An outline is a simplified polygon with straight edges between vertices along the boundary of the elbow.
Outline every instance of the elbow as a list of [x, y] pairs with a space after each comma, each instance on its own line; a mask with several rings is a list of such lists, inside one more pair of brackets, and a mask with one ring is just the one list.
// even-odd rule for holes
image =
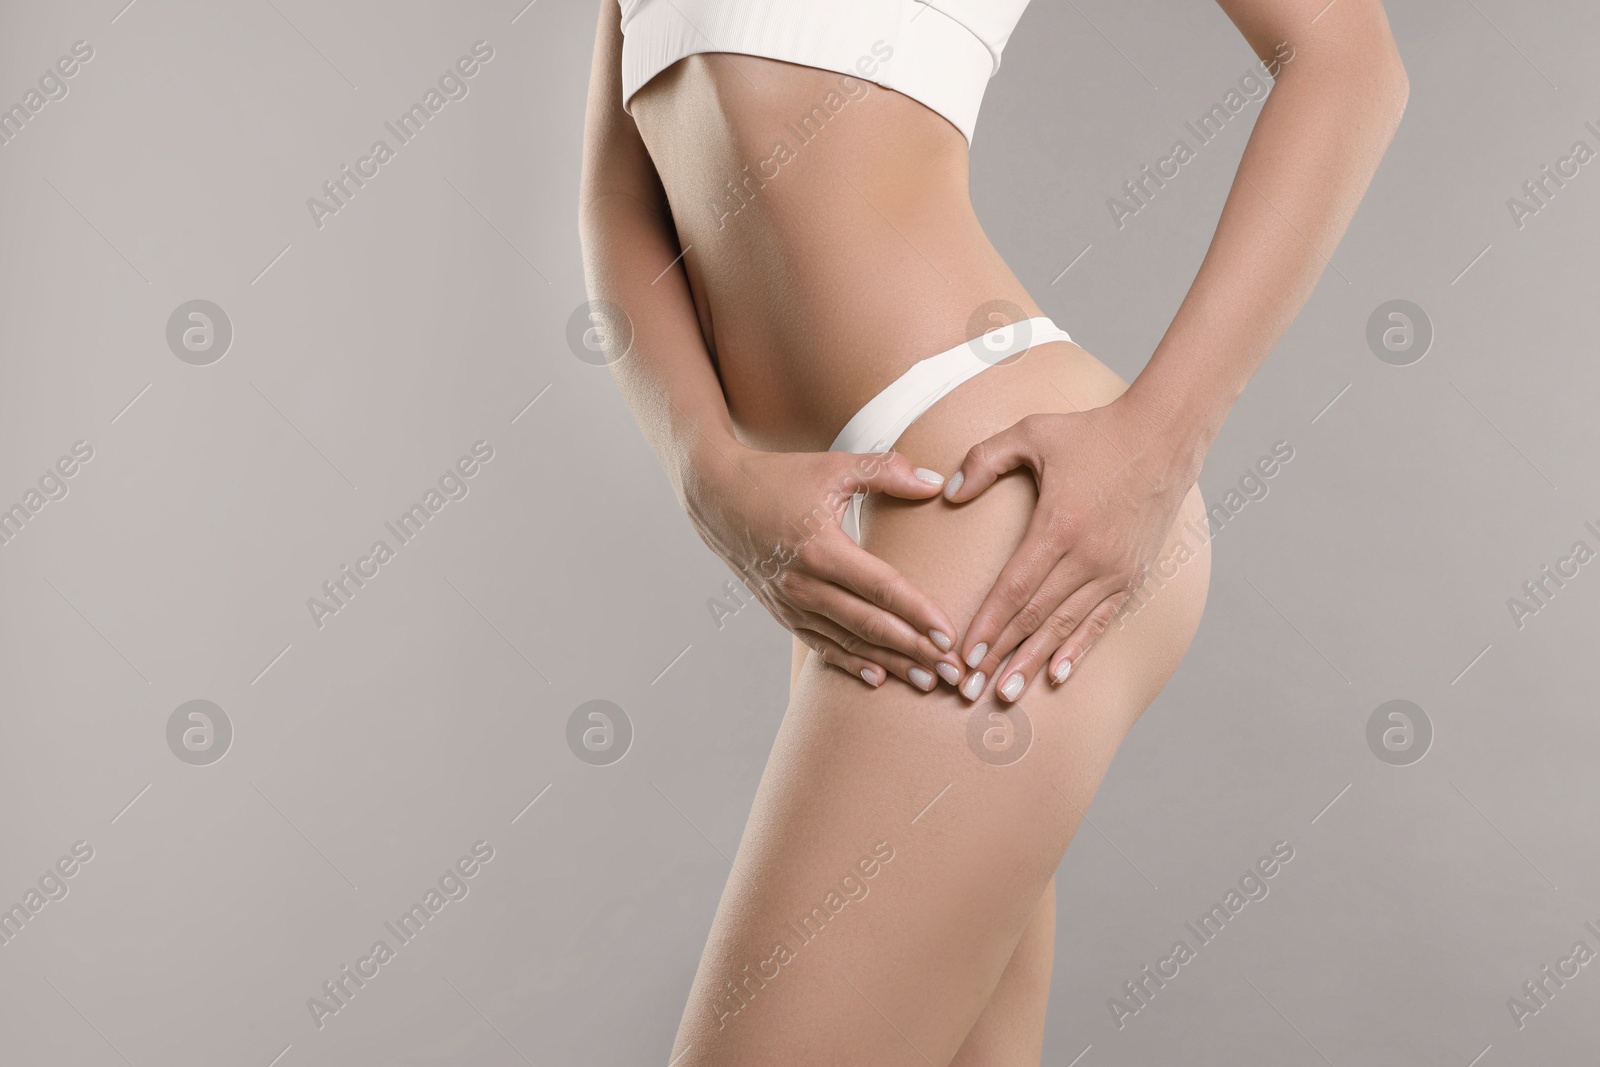
[[1393, 125], [1398, 126], [1409, 99], [1409, 78], [1398, 52], [1391, 39], [1388, 59], [1383, 65], [1381, 77], [1382, 88], [1381, 99]]
[[[1317, 32], [1302, 36], [1290, 57], [1300, 56], [1284, 66], [1284, 80], [1300, 77], [1319, 84], [1319, 91], [1332, 92], [1361, 109], [1366, 116], [1397, 127], [1409, 100], [1409, 78], [1380, 0], [1363, 0], [1331, 7], [1338, 13], [1316, 28]], [[1279, 31], [1285, 39], [1290, 39], [1289, 30]]]
[[1396, 61], [1392, 75], [1387, 81], [1378, 105], [1380, 114], [1386, 130], [1386, 142], [1393, 139], [1401, 124], [1409, 96], [1409, 82], [1403, 67]]
[[1397, 127], [1405, 110], [1409, 97], [1409, 78], [1397, 45], [1380, 4], [1374, 2], [1363, 32], [1352, 35], [1351, 45], [1365, 54], [1365, 62], [1353, 69], [1365, 68], [1373, 104], [1389, 121], [1391, 125]]
[[1367, 121], [1391, 134], [1398, 128], [1409, 99], [1409, 79], [1398, 50], [1386, 27], [1381, 27], [1382, 32], [1368, 35], [1365, 40], [1342, 42], [1340, 47], [1319, 53], [1315, 65], [1308, 62], [1302, 71], [1306, 77], [1319, 80], [1324, 90], [1344, 100]]
[[1357, 80], [1349, 87], [1381, 121], [1386, 121], [1392, 128], [1398, 126], [1409, 99], [1409, 79], [1398, 47], [1380, 5], [1374, 2], [1369, 17], [1360, 20], [1336, 48], [1335, 65]]

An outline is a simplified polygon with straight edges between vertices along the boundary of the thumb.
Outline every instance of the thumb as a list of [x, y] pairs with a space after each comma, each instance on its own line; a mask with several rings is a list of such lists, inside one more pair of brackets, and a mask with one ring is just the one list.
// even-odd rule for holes
[[928, 468], [916, 467], [902, 455], [892, 451], [884, 454], [863, 453], [850, 455], [851, 462], [846, 473], [846, 489], [850, 492], [878, 492], [905, 499], [926, 499], [937, 495], [945, 483], [944, 476]]
[[950, 502], [961, 503], [973, 499], [991, 485], [1003, 474], [1022, 466], [1037, 470], [1032, 438], [1025, 418], [975, 445], [967, 453], [960, 469], [949, 479], [944, 488], [944, 495]]

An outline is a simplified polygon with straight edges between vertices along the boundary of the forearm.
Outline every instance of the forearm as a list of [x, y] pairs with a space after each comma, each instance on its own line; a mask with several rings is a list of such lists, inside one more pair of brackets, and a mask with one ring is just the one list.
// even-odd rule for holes
[[[936, 668], [947, 681], [959, 676], [959, 664], [950, 650], [955, 625], [940, 607], [886, 563], [854, 544], [838, 524], [844, 501], [856, 492], [880, 492], [913, 501], [938, 495], [939, 483], [921, 477], [903, 457], [891, 456], [864, 469], [845, 454], [828, 452], [765, 452], [745, 446], [735, 436], [727, 404], [700, 329], [664, 197], [648, 195], [656, 180], [639, 165], [623, 169], [598, 165], [593, 158], [586, 165], [580, 223], [590, 297], [614, 304], [630, 322], [605, 338], [611, 368], [700, 536], [744, 581], [773, 616], [826, 662], [878, 687], [892, 674], [925, 691], [933, 689]], [[598, 176], [627, 175], [632, 189], [601, 189]], [[621, 146], [632, 154], [635, 142], [624, 140]]]
[[1406, 97], [1406, 78], [1379, 8], [1374, 22], [1357, 12], [1340, 24], [1334, 6], [1323, 27], [1311, 26], [1281, 70], [1250, 138], [1209, 249], [1188, 294], [1148, 364], [1127, 393], [1130, 404], [1158, 426], [1175, 473], [1192, 479], [1235, 400], [1303, 305], [1345, 231], [1397, 125]]
[[[649, 442], [672, 481], [681, 503], [686, 505], [698, 473], [725, 460], [737, 446], [726, 402], [699, 326], [675, 234], [664, 208], [629, 193], [597, 191], [585, 196], [580, 216], [587, 288], [592, 301], [607, 301], [626, 314], [631, 340], [625, 359], [610, 351], [611, 369]], [[613, 346], [627, 341], [627, 333], [607, 340]]]
[[579, 213], [586, 285], [591, 302], [620, 312], [620, 322], [606, 322], [607, 314], [599, 314], [608, 363], [649, 442], [665, 467], [681, 503], [690, 509], [701, 474], [721, 473], [736, 446], [728, 409], [699, 325], [665, 191], [637, 127], [621, 104], [622, 35], [618, 3], [601, 3], [586, 112]]

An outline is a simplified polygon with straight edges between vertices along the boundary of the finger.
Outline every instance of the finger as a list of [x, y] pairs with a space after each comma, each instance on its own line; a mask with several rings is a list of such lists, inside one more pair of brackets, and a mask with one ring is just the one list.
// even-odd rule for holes
[[831, 528], [815, 539], [808, 549], [804, 563], [810, 573], [824, 582], [847, 589], [879, 609], [873, 631], [858, 630], [867, 640], [899, 649], [904, 655], [924, 657], [930, 664], [943, 658], [958, 666], [960, 661], [951, 653], [957, 629], [947, 614], [930, 598], [891, 565], [861, 547], [840, 529]]
[[[1111, 590], [1087, 573], [1068, 557], [1057, 566], [1034, 593], [1001, 628], [999, 634], [990, 642], [977, 668], [985, 670], [998, 669], [999, 659], [1013, 654], [1037, 633], [1051, 627], [1061, 628], [1045, 649], [1046, 655], [1057, 646]], [[996, 681], [1004, 681], [997, 672]]]
[[[925, 666], [890, 649], [865, 644], [858, 637], [821, 616], [815, 616], [808, 620], [804, 627], [830, 643], [846, 658], [851, 666], [846, 667], [873, 686], [881, 685], [888, 674], [897, 677], [923, 692], [930, 692], [936, 685], [936, 675]], [[858, 662], [865, 666], [854, 666]]]
[[1021, 643], [997, 676], [997, 694], [1003, 700], [1014, 703], [1031, 686], [1034, 680], [1053, 660], [1053, 655], [1075, 633], [1082, 632], [1089, 619], [1099, 619], [1102, 631], [1104, 622], [1108, 622], [1115, 609], [1106, 610], [1107, 599], [1104, 587], [1094, 584], [1083, 588], [1049, 617], [1047, 621]]
[[902, 455], [891, 451], [883, 454], [873, 453], [844, 454], [849, 459], [844, 474], [844, 488], [848, 493], [865, 492], [878, 492], [905, 499], [925, 499], [937, 496], [945, 481], [944, 476], [937, 471], [915, 466]]
[[1066, 535], [1051, 528], [1053, 508], [1042, 501], [1035, 508], [1022, 539], [980, 604], [961, 640], [961, 661], [969, 667], [977, 667], [987, 661], [989, 670], [1008, 649], [999, 639], [1013, 623], [1022, 626], [1023, 631], [1012, 639], [1013, 645], [1042, 624], [1055, 608], [1083, 583], [1083, 579], [1074, 582], [1070, 573], [1057, 577], [1058, 588], [1052, 588], [1046, 596], [1040, 597], [1041, 590], [1058, 569], [1067, 553]]
[[955, 504], [969, 501], [993, 484], [1000, 475], [1022, 466], [1037, 468], [1035, 451], [1033, 447], [1029, 417], [1025, 418], [973, 446], [968, 452], [960, 468], [944, 485], [944, 497]]
[[809, 596], [815, 618], [839, 628], [840, 633], [832, 636], [842, 645], [877, 662], [924, 691], [931, 691], [935, 675], [952, 685], [958, 684], [963, 673], [953, 651], [942, 652], [926, 637], [918, 633], [899, 617], [884, 611], [852, 592], [837, 586], [829, 586]]
[[1120, 611], [1129, 598], [1129, 594], [1120, 592], [1108, 598], [1074, 631], [1051, 659], [1049, 676], [1056, 685], [1065, 682], [1073, 668], [1094, 645]]
[[813, 630], [797, 627], [791, 632], [821, 658], [826, 664], [861, 678], [867, 685], [877, 688], [886, 680], [887, 674], [881, 666], [862, 657], [849, 652], [831, 639]]
[[959, 663], [944, 623], [937, 623], [920, 632], [900, 612], [912, 610], [912, 601], [921, 595], [919, 590], [893, 567], [877, 557], [851, 544], [859, 554], [857, 569], [840, 573], [835, 584], [822, 589], [814, 599], [822, 606], [817, 609], [873, 644], [892, 648], [932, 665], [942, 661], [959, 668]]

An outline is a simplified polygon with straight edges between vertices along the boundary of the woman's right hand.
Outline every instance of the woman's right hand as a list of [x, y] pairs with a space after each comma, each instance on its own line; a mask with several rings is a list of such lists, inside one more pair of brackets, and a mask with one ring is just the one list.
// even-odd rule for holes
[[687, 511], [703, 539], [739, 576], [775, 618], [830, 665], [846, 670], [876, 688], [892, 673], [925, 692], [934, 689], [937, 676], [955, 686], [963, 673], [951, 639], [958, 632], [942, 609], [889, 564], [859, 546], [843, 531], [842, 518], [853, 493], [870, 490], [913, 501], [938, 497], [944, 478], [936, 472], [914, 467], [898, 453], [765, 452], [740, 446], [705, 463], [685, 491]]

